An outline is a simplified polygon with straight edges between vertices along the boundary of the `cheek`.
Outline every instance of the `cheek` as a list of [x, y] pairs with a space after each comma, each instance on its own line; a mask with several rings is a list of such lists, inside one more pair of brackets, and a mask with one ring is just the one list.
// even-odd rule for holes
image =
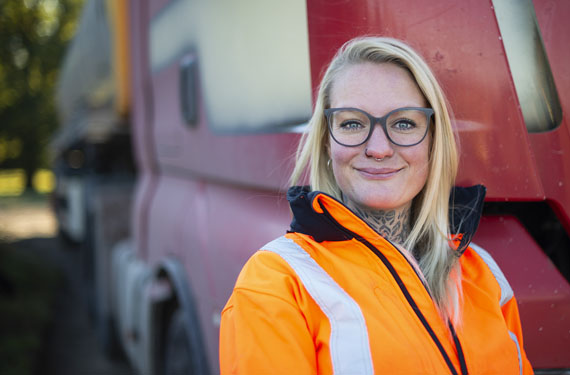
[[330, 143], [329, 150], [329, 156], [332, 161], [334, 169], [341, 169], [349, 165], [352, 160], [358, 155], [359, 147], [354, 148], [342, 146], [337, 144], [334, 141]]
[[329, 151], [329, 155], [333, 162], [337, 162], [344, 159], [345, 157], [345, 150], [342, 149], [346, 148], [339, 145], [335, 142], [333, 141], [329, 141], [329, 148], [328, 146]]
[[337, 144], [332, 140], [329, 147], [329, 155], [332, 162], [332, 168], [335, 179], [337, 183], [341, 189], [348, 179], [347, 175], [350, 171], [350, 166], [351, 162], [358, 154], [358, 147], [356, 148], [345, 147]]
[[416, 183], [421, 185], [423, 187], [427, 180], [429, 172], [429, 147], [421, 147], [409, 156], [409, 161], [413, 166], [414, 172], [414, 176], [417, 178]]

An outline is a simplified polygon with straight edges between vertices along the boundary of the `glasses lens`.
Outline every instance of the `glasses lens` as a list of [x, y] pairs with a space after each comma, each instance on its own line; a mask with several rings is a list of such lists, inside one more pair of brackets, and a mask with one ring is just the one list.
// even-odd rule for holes
[[329, 115], [329, 125], [333, 138], [339, 143], [348, 146], [354, 146], [363, 143], [366, 139], [370, 130], [370, 119], [365, 114], [358, 111], [348, 110], [336, 110]]
[[404, 146], [412, 145], [416, 144], [422, 140], [426, 134], [429, 123], [429, 118], [427, 114], [420, 110], [406, 109], [391, 113], [386, 120], [386, 129], [389, 137], [392, 142], [399, 145]]

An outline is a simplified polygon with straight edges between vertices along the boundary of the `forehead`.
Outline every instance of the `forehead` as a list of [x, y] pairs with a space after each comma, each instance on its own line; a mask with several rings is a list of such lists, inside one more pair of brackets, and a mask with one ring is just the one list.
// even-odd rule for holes
[[343, 107], [354, 107], [362, 109], [376, 115], [381, 115], [393, 109], [403, 107], [425, 107], [427, 103], [416, 82], [409, 71], [393, 63], [371, 63], [367, 62], [348, 66], [340, 72], [333, 82], [330, 93], [330, 106], [334, 108]]

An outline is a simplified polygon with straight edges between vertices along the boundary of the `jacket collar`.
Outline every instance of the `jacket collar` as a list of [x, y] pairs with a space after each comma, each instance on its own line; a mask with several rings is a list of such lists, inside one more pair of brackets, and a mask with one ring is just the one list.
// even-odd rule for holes
[[[296, 232], [312, 236], [317, 242], [328, 241], [341, 241], [367, 235], [363, 231], [378, 236], [375, 232], [342, 203], [330, 195], [317, 191], [310, 191], [309, 186], [295, 186], [288, 189], [287, 198], [293, 212], [293, 219], [291, 223], [290, 232]], [[457, 255], [460, 256], [468, 246], [476, 231], [481, 217], [486, 189], [483, 185], [477, 185], [470, 187], [453, 187], [450, 197], [450, 210], [449, 217], [452, 235], [457, 246]]]

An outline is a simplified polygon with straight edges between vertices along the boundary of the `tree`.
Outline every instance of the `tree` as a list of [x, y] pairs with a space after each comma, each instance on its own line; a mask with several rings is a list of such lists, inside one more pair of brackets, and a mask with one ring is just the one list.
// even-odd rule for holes
[[84, 0], [0, 0], [0, 168], [23, 168], [27, 177], [27, 187], [31, 186], [32, 177], [36, 169], [50, 165], [47, 152], [50, 139], [57, 126], [57, 118], [54, 102], [54, 96], [58, 73], [65, 50], [75, 31]]

